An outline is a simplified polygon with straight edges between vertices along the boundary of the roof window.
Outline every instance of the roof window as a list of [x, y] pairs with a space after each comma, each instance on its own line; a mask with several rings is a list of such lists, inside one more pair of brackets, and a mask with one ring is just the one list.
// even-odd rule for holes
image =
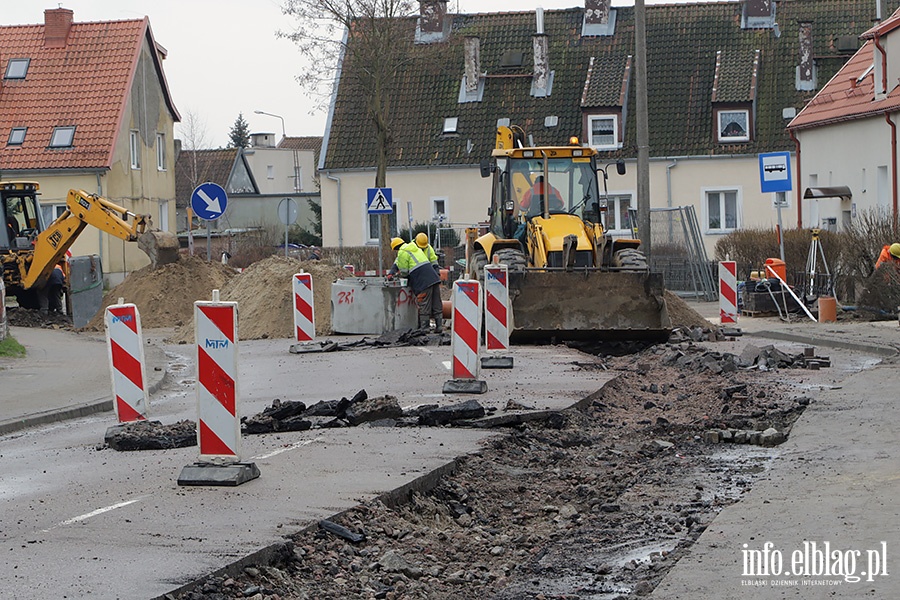
[[52, 134], [50, 144], [50, 148], [59, 148], [70, 147], [73, 145], [73, 141], [75, 130], [75, 126], [63, 126], [61, 127], [55, 127]]
[[442, 134], [454, 134], [458, 133], [457, 129], [458, 125], [458, 117], [450, 117], [444, 119], [443, 129]]
[[30, 62], [30, 58], [13, 58], [8, 61], [4, 79], [25, 79]]
[[23, 127], [15, 127], [10, 130], [8, 141], [8, 146], [16, 146], [21, 145], [24, 141], [27, 128]]

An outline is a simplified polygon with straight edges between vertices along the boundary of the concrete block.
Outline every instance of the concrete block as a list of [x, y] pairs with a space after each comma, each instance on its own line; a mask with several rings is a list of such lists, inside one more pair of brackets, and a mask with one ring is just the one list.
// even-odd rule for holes
[[514, 365], [513, 357], [509, 356], [485, 356], [481, 358], [481, 368], [486, 369], [512, 369]]
[[444, 383], [442, 390], [443, 393], [466, 393], [483, 394], [487, 392], [487, 385], [485, 381], [481, 380], [471, 380], [456, 379], [452, 380], [449, 380]]
[[210, 463], [195, 463], [184, 467], [177, 481], [179, 486], [237, 486], [259, 477], [260, 472], [255, 463], [235, 463], [224, 465], [218, 465]]

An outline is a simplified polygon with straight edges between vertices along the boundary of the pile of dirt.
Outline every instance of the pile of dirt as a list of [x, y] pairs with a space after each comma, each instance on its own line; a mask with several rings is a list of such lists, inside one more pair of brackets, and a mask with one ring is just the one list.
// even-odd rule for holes
[[142, 328], [160, 328], [177, 327], [191, 322], [193, 317], [193, 303], [198, 300], [210, 300], [212, 289], [222, 289], [235, 274], [234, 270], [218, 262], [208, 262], [198, 257], [183, 257], [177, 262], [168, 264], [155, 269], [149, 266], [129, 274], [123, 282], [109, 291], [103, 298], [102, 308], [84, 329], [98, 331], [104, 328], [103, 321], [106, 307], [118, 303], [119, 298], [136, 305], [140, 313]]
[[[239, 339], [293, 338], [293, 305], [292, 276], [302, 270], [311, 274], [313, 279], [316, 335], [328, 335], [331, 331], [331, 309], [330, 305], [331, 283], [348, 273], [341, 268], [322, 261], [304, 261], [282, 256], [272, 256], [253, 264], [231, 280], [220, 291], [220, 300], [239, 302]], [[192, 314], [178, 328], [170, 341], [177, 343], [192, 342], [194, 334]]]
[[718, 327], [703, 317], [692, 308], [682, 299], [671, 291], [666, 290], [665, 297], [668, 312], [673, 328], [682, 328], [687, 329], [699, 327], [705, 330], [716, 330]]

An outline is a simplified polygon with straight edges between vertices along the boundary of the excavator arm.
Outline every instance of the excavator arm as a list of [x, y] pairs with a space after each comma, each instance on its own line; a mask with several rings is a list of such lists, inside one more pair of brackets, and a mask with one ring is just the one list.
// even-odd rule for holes
[[[138, 241], [140, 248], [149, 254], [153, 264], [177, 261], [177, 242], [172, 235], [165, 232], [149, 232], [150, 216], [136, 214], [104, 198], [74, 188], [68, 192], [65, 211], [35, 238], [33, 253], [19, 255], [18, 265], [23, 289], [27, 289], [44, 284], [58, 261], [62, 259], [83, 230], [89, 225], [125, 241]], [[165, 246], [166, 258], [171, 260], [157, 260], [158, 246]]]

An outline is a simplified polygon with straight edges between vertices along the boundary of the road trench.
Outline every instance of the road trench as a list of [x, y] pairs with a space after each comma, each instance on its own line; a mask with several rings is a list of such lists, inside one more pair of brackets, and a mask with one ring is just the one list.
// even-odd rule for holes
[[[510, 421], [495, 411], [481, 419], [465, 419], [442, 426], [488, 427], [502, 422], [502, 434], [489, 439], [478, 451], [458, 458], [400, 488], [339, 513], [284, 536], [284, 540], [159, 597], [183, 600], [205, 598], [492, 598], [498, 600], [529, 598], [614, 599], [648, 595], [723, 507], [738, 501], [760, 477], [765, 477], [796, 420], [813, 400], [815, 372], [845, 375], [874, 364], [870, 358], [842, 357], [834, 361], [791, 343], [770, 344], [765, 340], [700, 343], [690, 340], [647, 348], [622, 356], [591, 356], [571, 362], [574, 369], [598, 369], [616, 373], [603, 387], [565, 410], [525, 411], [527, 417]], [[414, 415], [360, 426], [419, 426]]]

